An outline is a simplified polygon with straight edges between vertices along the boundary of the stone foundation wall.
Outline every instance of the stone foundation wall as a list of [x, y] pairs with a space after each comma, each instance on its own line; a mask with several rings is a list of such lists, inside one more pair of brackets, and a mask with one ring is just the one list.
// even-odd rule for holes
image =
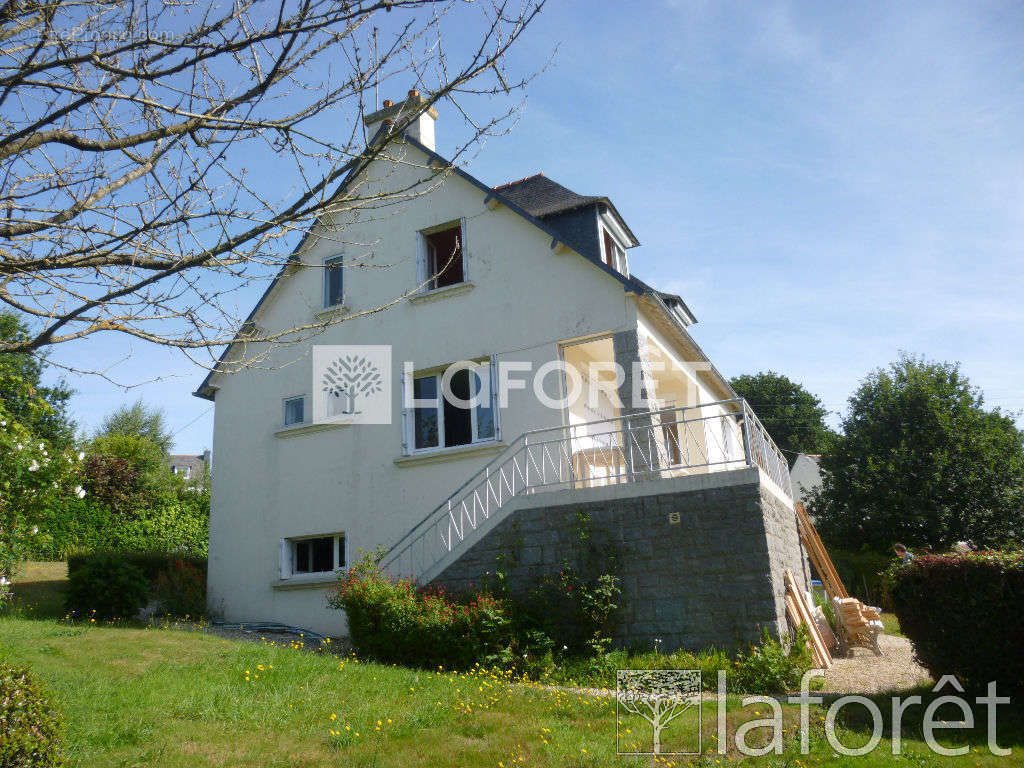
[[616, 644], [651, 648], [656, 637], [662, 640], [662, 649], [717, 647], [729, 648], [757, 641], [764, 627], [775, 635], [785, 624], [783, 571], [788, 566], [805, 585], [807, 567], [797, 534], [795, 513], [762, 484], [757, 470], [741, 470], [600, 489], [561, 492], [550, 497], [573, 502], [546, 506], [542, 495], [536, 498], [539, 505], [514, 512], [433, 581], [454, 591], [485, 583], [488, 573], [503, 569], [512, 592], [525, 592], [542, 575], [557, 573], [566, 562], [576, 566], [582, 556], [580, 530], [585, 525], [591, 551], [613, 552], [622, 584]]

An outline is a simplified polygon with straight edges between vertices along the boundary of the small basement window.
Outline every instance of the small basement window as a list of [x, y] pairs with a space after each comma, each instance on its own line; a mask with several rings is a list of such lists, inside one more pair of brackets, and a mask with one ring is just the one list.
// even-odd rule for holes
[[445, 226], [439, 229], [418, 233], [419, 246], [418, 261], [419, 284], [423, 286], [422, 290], [433, 290], [467, 282], [467, 274], [465, 252], [465, 228], [463, 222]]
[[288, 575], [327, 574], [346, 567], [346, 542], [344, 533], [323, 536], [307, 537], [286, 540], [287, 567], [281, 569]]
[[296, 396], [283, 399], [283, 426], [289, 426], [303, 424], [305, 421], [305, 396]]

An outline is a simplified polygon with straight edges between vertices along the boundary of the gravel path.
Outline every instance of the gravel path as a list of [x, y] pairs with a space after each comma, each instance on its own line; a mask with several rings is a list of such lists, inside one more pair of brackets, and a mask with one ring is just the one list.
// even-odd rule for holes
[[883, 655], [879, 658], [869, 649], [855, 648], [851, 658], [834, 657], [834, 666], [826, 672], [824, 692], [870, 694], [906, 690], [923, 684], [930, 685], [934, 682], [929, 673], [914, 660], [912, 646], [907, 638], [884, 634], [879, 637], [879, 645]]

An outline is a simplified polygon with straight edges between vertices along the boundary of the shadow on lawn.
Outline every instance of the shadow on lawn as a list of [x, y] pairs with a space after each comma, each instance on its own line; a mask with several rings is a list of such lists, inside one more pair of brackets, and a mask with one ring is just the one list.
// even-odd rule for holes
[[61, 618], [64, 614], [64, 602], [67, 585], [67, 565], [63, 562], [30, 562], [24, 564], [13, 584], [14, 609], [27, 617], [38, 618]]
[[[882, 714], [883, 737], [890, 740], [892, 736], [894, 719], [893, 697], [905, 704], [913, 697], [919, 697], [921, 701], [906, 705], [900, 718], [900, 732], [904, 740], [924, 740], [924, 716], [929, 706], [939, 698], [950, 696], [960, 698], [968, 705], [973, 721], [972, 727], [963, 727], [963, 723], [971, 723], [958, 703], [942, 702], [931, 714], [931, 720], [937, 724], [933, 736], [945, 747], [971, 746], [985, 748], [987, 744], [987, 732], [991, 706], [977, 703], [977, 697], [986, 695], [985, 691], [966, 691], [961, 693], [950, 683], [937, 693], [929, 686], [919, 686], [911, 689], [868, 695], [863, 697], [873, 702]], [[1009, 688], [997, 690], [998, 696], [1011, 698], [1011, 703], [995, 706], [998, 746], [1016, 751], [1024, 747], [1024, 709]], [[836, 718], [837, 727], [870, 736], [874, 727], [873, 717], [864, 703], [849, 703], [842, 708]], [[829, 706], [842, 695], [825, 695], [825, 708]]]

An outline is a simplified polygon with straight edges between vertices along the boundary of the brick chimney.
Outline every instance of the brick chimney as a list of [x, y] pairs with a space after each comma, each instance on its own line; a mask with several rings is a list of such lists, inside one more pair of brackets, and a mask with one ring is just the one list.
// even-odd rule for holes
[[[410, 90], [406, 99], [396, 104], [389, 99], [384, 101], [382, 108], [364, 117], [368, 138], [372, 138], [386, 121], [391, 121], [392, 127], [402, 123], [422, 107], [426, 100], [417, 90]], [[431, 150], [435, 151], [435, 122], [438, 116], [436, 111], [432, 106], [416, 117], [406, 128], [406, 134]]]

